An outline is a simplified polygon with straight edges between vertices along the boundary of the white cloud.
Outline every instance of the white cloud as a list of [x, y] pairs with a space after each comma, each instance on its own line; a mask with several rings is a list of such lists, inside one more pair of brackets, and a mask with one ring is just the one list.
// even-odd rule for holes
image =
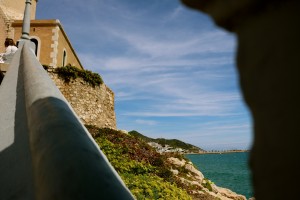
[[166, 23], [166, 22], [176, 20], [181, 17], [183, 10], [184, 12], [184, 7], [182, 6], [178, 6], [173, 10], [172, 11], [172, 12], [165, 17], [163, 21]]
[[[204, 59], [200, 61], [179, 60], [178, 62], [170, 60], [165, 61], [157, 59], [147, 66], [147, 59], [132, 58], [116, 59], [108, 60], [107, 63], [102, 61], [106, 67], [103, 68], [104, 79], [109, 86], [113, 88], [116, 98], [116, 102], [125, 101], [134, 101], [144, 99], [153, 101], [153, 103], [146, 106], [147, 108], [123, 112], [122, 115], [133, 116], [219, 116], [230, 115], [241, 99], [238, 93], [230, 91], [220, 91], [224, 81], [233, 76], [232, 71], [229, 67], [222, 67], [226, 63], [230, 63], [230, 59], [225, 57], [220, 59], [212, 57]], [[100, 60], [95, 63], [99, 64]], [[91, 60], [97, 60], [92, 58]]]
[[[117, 122], [123, 126], [119, 128], [130, 130], [129, 126], [133, 129], [139, 128], [149, 134], [182, 139], [191, 143], [205, 144], [212, 143], [216, 145], [223, 145], [220, 143], [240, 143], [239, 135], [243, 135], [242, 130], [251, 129], [242, 123], [238, 123], [240, 115], [245, 116], [245, 111], [242, 106], [241, 99], [237, 86], [234, 66], [235, 36], [215, 28], [207, 16], [194, 12], [171, 0], [167, 1], [140, 1], [133, 4], [128, 1], [112, 0], [90, 0], [85, 6], [80, 2], [68, 0], [63, 2], [67, 9], [59, 7], [61, 1], [42, 1], [39, 5], [45, 5], [43, 13], [60, 18], [71, 41], [82, 63], [87, 69], [100, 73], [106, 84], [115, 92]], [[193, 123], [179, 121], [186, 118], [198, 119]], [[211, 124], [206, 123], [208, 119], [212, 120]], [[231, 137], [230, 132], [237, 135]], [[223, 140], [225, 134], [228, 138]], [[220, 118], [220, 122], [215, 120]], [[233, 119], [229, 122], [225, 120]], [[213, 139], [208, 140], [209, 136]]]
[[234, 52], [233, 38], [230, 34], [220, 31], [210, 31], [198, 33], [197, 32], [191, 37], [189, 37], [189, 34], [184, 31], [180, 30], [176, 31], [160, 30], [152, 30], [150, 33], [142, 29], [138, 31], [129, 29], [121, 29], [114, 27], [106, 26], [101, 28], [102, 30], [115, 37], [116, 37], [116, 40], [122, 40], [126, 42], [129, 50], [136, 54], [146, 55], [152, 57], [179, 57], [192, 54], [208, 53]]
[[146, 120], [138, 119], [134, 121], [138, 124], [146, 125], [151, 126], [158, 124], [157, 123], [157, 122], [153, 120]]

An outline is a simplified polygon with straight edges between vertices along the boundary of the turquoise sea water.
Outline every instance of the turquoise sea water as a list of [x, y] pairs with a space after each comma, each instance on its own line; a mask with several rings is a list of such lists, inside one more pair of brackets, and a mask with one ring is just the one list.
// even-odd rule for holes
[[227, 188], [239, 194], [246, 195], [247, 199], [253, 196], [252, 188], [250, 178], [250, 171], [248, 166], [248, 162], [249, 152], [245, 152], [241, 153], [237, 153], [217, 154], [189, 154], [185, 156], [191, 160], [196, 167], [202, 172], [205, 177], [209, 179], [213, 182], [218, 186], [222, 187]]

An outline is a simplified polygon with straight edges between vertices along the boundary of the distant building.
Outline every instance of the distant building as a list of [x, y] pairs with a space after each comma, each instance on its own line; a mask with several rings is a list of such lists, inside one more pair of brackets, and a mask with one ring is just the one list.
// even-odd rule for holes
[[[38, 0], [32, 0], [31, 11], [31, 22], [30, 37], [31, 41], [35, 43], [36, 47], [36, 55], [41, 64], [45, 65], [49, 65], [55, 67], [59, 67], [64, 66], [70, 64], [79, 68], [84, 69], [64, 30], [59, 20], [35, 20], [36, 11], [36, 7]], [[25, 7], [25, 0], [0, 0], [0, 51], [3, 52], [6, 50], [3, 44], [6, 38], [8, 37], [13, 39], [17, 42], [20, 38], [22, 34], [22, 23], [23, 15]]]

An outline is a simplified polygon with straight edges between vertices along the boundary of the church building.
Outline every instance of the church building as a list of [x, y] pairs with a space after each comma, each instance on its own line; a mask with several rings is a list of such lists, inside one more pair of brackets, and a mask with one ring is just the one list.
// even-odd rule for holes
[[[64, 30], [61, 23], [58, 19], [50, 20], [40, 20], [36, 19], [36, 9], [38, 0], [31, 0], [31, 17], [30, 40], [36, 45], [36, 49], [35, 53], [39, 61], [42, 65], [46, 65], [54, 67], [58, 67], [65, 66], [69, 64], [78, 68], [83, 69], [83, 67]], [[0, 52], [4, 52], [5, 50], [4, 44], [5, 38], [12, 38], [16, 42], [19, 40], [22, 34], [22, 22], [24, 13], [25, 5], [25, 0], [0, 0]]]

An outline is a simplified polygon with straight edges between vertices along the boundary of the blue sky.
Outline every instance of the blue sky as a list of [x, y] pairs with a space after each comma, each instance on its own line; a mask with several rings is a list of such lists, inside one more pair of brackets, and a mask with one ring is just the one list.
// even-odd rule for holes
[[63, 26], [84, 67], [100, 74], [106, 83], [115, 92], [115, 108], [118, 129], [127, 130], [135, 130], [147, 136], [155, 138], [161, 137], [171, 139], [176, 138], [208, 150], [216, 149], [220, 150], [237, 148], [242, 149], [250, 149], [252, 138], [251, 134], [252, 128], [250, 116], [241, 96], [234, 62], [236, 45], [236, 37], [215, 26], [208, 16], [186, 8], [178, 0], [148, 0], [144, 1], [122, 0], [90, 0], [86, 1], [62, 0], [39, 0], [37, 10], [37, 19], [59, 19]]

